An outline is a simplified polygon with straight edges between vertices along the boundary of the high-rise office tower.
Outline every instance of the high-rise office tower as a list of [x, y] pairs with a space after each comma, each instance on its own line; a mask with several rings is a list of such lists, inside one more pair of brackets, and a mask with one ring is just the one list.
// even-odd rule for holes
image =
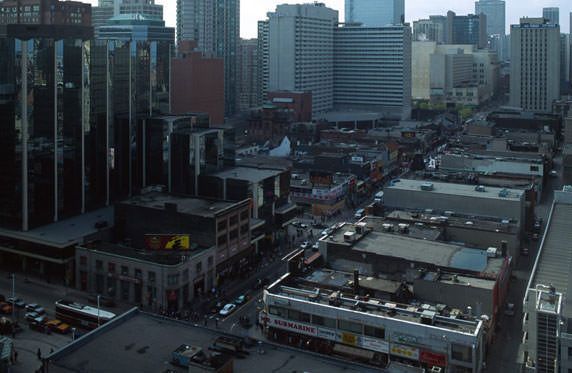
[[506, 20], [506, 6], [505, 1], [501, 0], [480, 0], [475, 3], [475, 14], [479, 15], [482, 13], [486, 15], [486, 23], [487, 21], [486, 33], [488, 36], [493, 35], [505, 35], [506, 33], [505, 18]]
[[404, 22], [404, 0], [378, 0], [374, 1], [370, 0], [345, 0], [345, 23], [362, 23], [363, 26], [374, 27], [403, 24]]
[[373, 111], [383, 113], [386, 118], [401, 120], [410, 118], [411, 110], [411, 30], [409, 26], [400, 25], [381, 27], [364, 27], [347, 25], [343, 27], [336, 27], [334, 34], [334, 105], [337, 110], [358, 110]]
[[149, 18], [159, 19], [163, 19], [163, 5], [155, 4], [155, 0], [99, 0], [97, 7], [92, 7], [92, 22], [94, 28], [106, 25], [108, 20], [115, 16], [123, 14], [141, 14]]
[[313, 115], [330, 110], [333, 106], [334, 68], [334, 27], [338, 20], [338, 12], [319, 3], [312, 4], [278, 5], [274, 13], [269, 13], [268, 26], [268, 91], [286, 90], [291, 91], [312, 91], [312, 111]]
[[237, 52], [240, 30], [240, 0], [177, 0], [177, 34], [178, 40], [194, 40], [198, 42], [198, 50], [209, 56], [224, 57], [225, 115], [232, 115], [236, 110]]
[[484, 48], [487, 44], [486, 26], [487, 22], [486, 16], [482, 13], [478, 15], [474, 15], [470, 14], [465, 16], [457, 16], [454, 12], [450, 11], [447, 14], [447, 34], [446, 38], [448, 44], [473, 44], [480, 48]]
[[555, 24], [559, 25], [560, 24], [559, 17], [559, 8], [557, 7], [546, 7], [544, 8], [543, 9], [543, 18], [547, 19], [549, 24]]
[[553, 101], [559, 98], [560, 88], [560, 29], [558, 25], [548, 23], [544, 18], [521, 18], [519, 25], [511, 25], [511, 63], [510, 86], [510, 106], [520, 107], [526, 111], [551, 112]]
[[113, 201], [137, 194], [139, 190], [147, 185], [146, 169], [144, 160], [145, 150], [145, 136], [147, 121], [154, 115], [170, 114], [170, 67], [175, 35], [175, 28], [165, 27], [164, 21], [145, 17], [140, 14], [126, 14], [111, 18], [109, 25], [98, 28], [98, 39], [91, 45], [92, 75], [91, 82], [99, 94], [93, 96], [92, 110], [92, 126], [96, 128], [107, 128], [108, 134], [106, 146], [109, 156], [105, 169], [107, 175], [106, 200]]
[[442, 39], [440, 40], [435, 40], [439, 43], [444, 43], [444, 44], [448, 43], [447, 39], [447, 18], [446, 16], [438, 15], [431, 15], [433, 16], [429, 16], [429, 20], [432, 22], [441, 26], [440, 28], [443, 30], [442, 35]]
[[[87, 24], [67, 22], [68, 17], [60, 18], [60, 13], [57, 20], [28, 27], [1, 18], [0, 22], [0, 88], [2, 95], [0, 106], [0, 168], [2, 172], [2, 182], [0, 186], [0, 226], [24, 231], [85, 212], [89, 190], [88, 180], [92, 175], [95, 160], [84, 152], [87, 143], [94, 140], [94, 129], [89, 126], [90, 85], [87, 77], [89, 73], [89, 41], [92, 37], [92, 28]], [[62, 10], [61, 4], [66, 4], [68, 13], [82, 14], [82, 8], [90, 18], [90, 5], [73, 2], [41, 1]], [[43, 19], [38, 8], [38, 15], [32, 6], [32, 15], [17, 14], [26, 23], [25, 18]], [[0, 6], [3, 14], [4, 6], [10, 6], [13, 2], [2, 2]], [[23, 7], [21, 12], [31, 12]]]
[[258, 86], [259, 79], [258, 78], [258, 39], [240, 39], [239, 50], [238, 77], [238, 88], [237, 92], [238, 106], [238, 110], [245, 110], [257, 106], [258, 100], [257, 96], [259, 91]]
[[568, 94], [570, 86], [570, 64], [571, 66], [570, 55], [571, 50], [570, 45], [570, 35], [562, 33], [560, 36], [560, 69], [561, 91], [562, 94]]
[[257, 70], [258, 86], [257, 105], [261, 105], [267, 100], [269, 73], [269, 47], [268, 43], [269, 29], [269, 20], [258, 21], [258, 39]]
[[443, 35], [445, 31], [442, 24], [439, 22], [434, 22], [429, 19], [422, 19], [413, 22], [413, 41], [435, 41], [442, 44], [444, 39]]

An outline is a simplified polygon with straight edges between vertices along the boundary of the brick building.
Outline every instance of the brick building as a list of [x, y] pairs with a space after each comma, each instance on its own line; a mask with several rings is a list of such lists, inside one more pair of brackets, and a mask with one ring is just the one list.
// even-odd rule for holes
[[12, 1], [11, 0], [0, 2], [0, 24], [29, 24], [52, 25], [62, 25], [91, 26], [91, 5], [86, 3], [71, 1], [45, 0], [20, 0]]
[[195, 51], [197, 44], [193, 41], [180, 41], [179, 46], [179, 57], [172, 59], [172, 88], [171, 92], [172, 104], [172, 114], [185, 114], [191, 112], [207, 112], [211, 119], [211, 125], [220, 125], [224, 123], [224, 62], [222, 58], [207, 58], [200, 52]]

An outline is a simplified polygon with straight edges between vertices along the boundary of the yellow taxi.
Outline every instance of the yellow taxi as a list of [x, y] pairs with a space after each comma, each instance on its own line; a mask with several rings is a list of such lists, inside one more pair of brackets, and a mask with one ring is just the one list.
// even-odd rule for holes
[[60, 320], [54, 319], [56, 320], [50, 320], [45, 323], [46, 326], [51, 330], [58, 333], [63, 334], [69, 333], [71, 329], [70, 325], [69, 325], [65, 323]]

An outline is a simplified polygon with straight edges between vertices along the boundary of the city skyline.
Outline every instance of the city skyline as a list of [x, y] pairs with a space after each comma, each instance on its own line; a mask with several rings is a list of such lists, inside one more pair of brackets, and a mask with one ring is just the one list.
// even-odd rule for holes
[[[572, 3], [562, 0], [547, 1], [539, 4], [533, 0], [522, 0], [518, 2], [518, 6], [514, 6], [515, 0], [506, 0], [506, 31], [508, 35], [510, 24], [519, 24], [519, 18], [524, 16], [531, 17], [541, 17], [543, 7], [560, 7], [561, 33], [569, 33], [569, 15], [572, 10]], [[475, 0], [454, 1], [450, 0], [438, 0], [431, 2], [416, 2], [405, 0], [405, 21], [411, 24], [415, 20], [427, 18], [431, 15], [445, 15], [449, 9], [460, 15], [475, 13]], [[241, 0], [241, 15], [240, 38], [257, 38], [257, 22], [266, 18], [266, 13], [275, 10], [277, 4], [287, 4], [306, 3], [312, 1], [278, 0], [270, 0], [265, 2], [263, 7], [255, 0]], [[156, 0], [156, 3], [164, 6], [165, 19], [168, 26], [176, 27], [176, 1]], [[344, 0], [322, 0], [327, 6], [339, 11], [340, 20], [344, 20]], [[97, 5], [97, 0], [88, 0], [93, 5]]]

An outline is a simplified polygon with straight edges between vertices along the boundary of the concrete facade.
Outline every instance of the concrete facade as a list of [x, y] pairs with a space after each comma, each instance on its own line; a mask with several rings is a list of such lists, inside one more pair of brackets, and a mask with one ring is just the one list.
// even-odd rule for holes
[[268, 35], [269, 57], [269, 68], [268, 91], [286, 90], [291, 91], [312, 91], [313, 116], [333, 108], [334, 98], [334, 27], [338, 20], [338, 12], [319, 3], [315, 4], [279, 5], [274, 13], [269, 13]]
[[560, 26], [549, 24], [542, 18], [521, 18], [519, 25], [511, 25], [511, 62], [510, 85], [510, 106], [521, 108], [525, 111], [544, 112], [550, 113], [552, 109], [552, 102], [560, 98]]
[[400, 179], [402, 180], [384, 189], [384, 205], [391, 208], [410, 209], [431, 209], [442, 212], [447, 211], [468, 215], [509, 219], [520, 222], [524, 222], [524, 192], [520, 190], [507, 190], [508, 195], [504, 197], [498, 195], [505, 189], [490, 187], [485, 187], [483, 192], [476, 191], [474, 185], [439, 183], [431, 182], [433, 190], [422, 190], [423, 181]]

